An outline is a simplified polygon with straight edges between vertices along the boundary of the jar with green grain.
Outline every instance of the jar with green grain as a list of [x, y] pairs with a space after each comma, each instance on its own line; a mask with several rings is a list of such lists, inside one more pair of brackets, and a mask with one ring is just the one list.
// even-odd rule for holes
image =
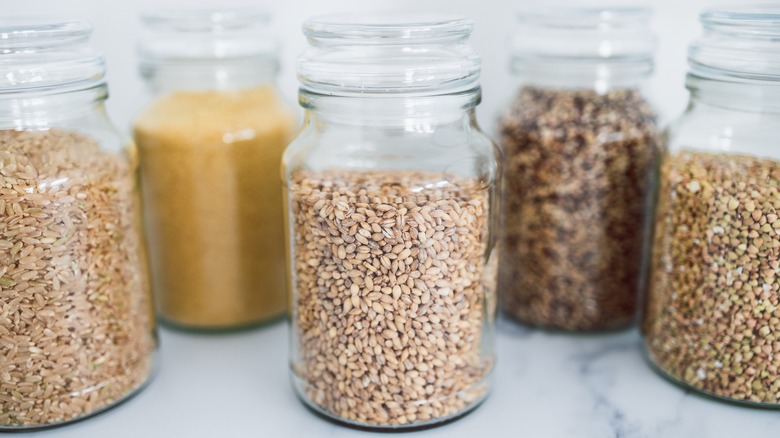
[[656, 209], [651, 276], [643, 322], [645, 346], [650, 362], [668, 378], [712, 397], [754, 405], [780, 408], [780, 283], [777, 279], [780, 268], [780, 220], [780, 153], [777, 148], [780, 124], [780, 6], [766, 7], [740, 7], [707, 10], [700, 16], [705, 33], [689, 47], [690, 70], [686, 83], [691, 95], [688, 109], [669, 129], [668, 147], [659, 168], [660, 182]]

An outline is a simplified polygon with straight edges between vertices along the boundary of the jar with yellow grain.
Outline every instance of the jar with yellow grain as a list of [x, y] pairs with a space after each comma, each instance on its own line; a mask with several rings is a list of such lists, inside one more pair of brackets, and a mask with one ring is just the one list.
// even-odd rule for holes
[[233, 329], [263, 323], [282, 315], [286, 308], [286, 294], [282, 194], [279, 167], [282, 153], [292, 133], [295, 118], [279, 98], [274, 82], [277, 65], [274, 41], [266, 35], [268, 20], [265, 14], [250, 10], [180, 11], [151, 12], [142, 17], [147, 36], [139, 43], [140, 71], [154, 97], [151, 103], [136, 117], [133, 129], [140, 156], [143, 203], [152, 265], [152, 283], [161, 319], [173, 325], [191, 329]]

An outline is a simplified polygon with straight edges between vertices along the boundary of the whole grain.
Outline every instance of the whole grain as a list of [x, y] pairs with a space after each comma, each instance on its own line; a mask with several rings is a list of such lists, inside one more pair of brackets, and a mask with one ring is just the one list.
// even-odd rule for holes
[[304, 171], [293, 174], [290, 189], [293, 248], [294, 320], [295, 340], [294, 368], [302, 396], [318, 409], [347, 422], [370, 426], [393, 426], [425, 424], [461, 414], [482, 400], [488, 391], [487, 377], [492, 369], [491, 349], [496, 277], [489, 233], [490, 224], [489, 193], [477, 180], [431, 173], [399, 171]]
[[52, 130], [39, 132], [0, 131], [0, 429], [49, 425], [76, 419], [116, 403], [140, 387], [149, 377], [156, 343], [140, 233], [134, 172], [126, 156], [104, 152], [91, 138], [70, 131]]
[[777, 280], [780, 269], [780, 161], [743, 155], [684, 151], [667, 156], [662, 167], [651, 279], [643, 327], [649, 358], [672, 378], [713, 395], [739, 401], [776, 404], [780, 399], [780, 284]]
[[644, 257], [644, 237], [650, 178], [656, 157], [657, 128], [653, 111], [636, 89], [616, 89], [600, 94], [590, 90], [574, 90], [524, 87], [500, 122], [501, 142], [505, 156], [502, 256], [499, 271], [499, 286], [504, 310], [512, 317], [533, 325], [566, 330], [598, 330], [624, 327], [634, 320]]

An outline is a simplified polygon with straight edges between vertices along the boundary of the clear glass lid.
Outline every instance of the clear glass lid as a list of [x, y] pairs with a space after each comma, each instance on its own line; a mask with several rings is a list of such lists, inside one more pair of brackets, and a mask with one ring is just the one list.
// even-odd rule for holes
[[635, 64], [648, 70], [652, 70], [654, 52], [656, 45], [655, 37], [650, 27], [652, 12], [651, 8], [641, 7], [585, 8], [580, 7], [538, 7], [521, 10], [517, 16], [517, 27], [512, 39], [513, 68], [520, 71], [529, 64], [550, 61], [570, 60], [595, 63], [602, 62]]
[[104, 83], [105, 69], [104, 58], [89, 45], [92, 27], [88, 22], [27, 17], [0, 17], [0, 94], [6, 94], [35, 91], [40, 92], [55, 90], [88, 88]]
[[700, 17], [704, 33], [689, 46], [688, 58], [692, 73], [697, 76], [725, 79], [736, 79], [774, 81], [780, 81], [780, 4], [766, 4], [768, 5], [739, 6], [709, 9], [703, 12]]
[[270, 32], [270, 15], [264, 11], [251, 9], [210, 9], [206, 10], [188, 9], [170, 9], [153, 11], [142, 14], [141, 20], [144, 26], [143, 34], [138, 46], [138, 52], [142, 68], [159, 63], [246, 60], [276, 60], [277, 42]]
[[383, 13], [374, 15], [350, 14], [320, 16], [307, 20], [303, 25], [303, 32], [310, 44], [298, 59], [297, 70], [303, 89], [324, 94], [352, 95], [447, 94], [477, 88], [482, 60], [468, 43], [474, 21], [466, 18], [436, 14], [417, 14]]

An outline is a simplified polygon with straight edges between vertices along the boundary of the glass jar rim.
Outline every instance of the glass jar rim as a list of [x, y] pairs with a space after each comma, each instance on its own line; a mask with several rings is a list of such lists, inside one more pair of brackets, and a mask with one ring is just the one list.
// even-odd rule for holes
[[143, 12], [140, 19], [144, 27], [143, 34], [136, 47], [142, 70], [161, 64], [186, 62], [193, 63], [193, 67], [202, 66], [202, 62], [217, 61], [224, 62], [254, 60], [265, 60], [275, 65], [278, 48], [277, 41], [269, 31], [271, 16], [266, 10], [250, 8], [215, 8], [213, 9], [162, 9]]
[[703, 33], [688, 48], [688, 59], [691, 75], [733, 81], [755, 81], [767, 83], [780, 82], [780, 4], [756, 4], [713, 8], [707, 9], [700, 14], [700, 21], [703, 27]]
[[625, 27], [647, 23], [652, 17], [653, 13], [651, 7], [641, 6], [614, 6], [608, 7], [574, 6], [566, 7], [538, 6], [527, 7], [518, 11], [516, 15], [517, 23], [533, 22], [555, 28], [594, 29], [605, 30], [611, 28]]
[[521, 9], [516, 16], [517, 28], [512, 36], [511, 45], [512, 70], [519, 74], [537, 68], [548, 69], [554, 64], [573, 62], [580, 66], [588, 64], [606, 66], [610, 64], [633, 66], [637, 76], [648, 75], [653, 69], [653, 59], [656, 46], [656, 38], [650, 26], [653, 10], [648, 7], [582, 7], [576, 6], [564, 7], [539, 6]]
[[462, 16], [434, 13], [419, 12], [415, 13], [391, 12], [376, 14], [352, 12], [348, 13], [321, 15], [306, 20], [302, 26], [303, 34], [310, 39], [317, 39], [354, 40], [369, 43], [388, 43], [393, 40], [426, 40], [446, 38], [457, 38], [468, 37], [473, 30], [474, 24], [473, 20]]
[[68, 43], [88, 39], [93, 29], [92, 25], [85, 21], [52, 17], [48, 18], [35, 16], [17, 16], [15, 17], [0, 17], [0, 48], [11, 49], [39, 45], [43, 42], [60, 43]]
[[84, 89], [94, 87], [105, 83], [105, 61], [103, 56], [95, 51], [89, 44], [93, 28], [88, 21], [49, 17], [17, 16], [0, 18], [0, 69], [0, 94], [28, 92], [65, 91], [65, 89]]
[[433, 13], [353, 13], [318, 16], [305, 21], [302, 27], [309, 44], [304, 52], [298, 57], [297, 73], [303, 88], [318, 93], [338, 95], [434, 95], [460, 92], [477, 87], [481, 68], [481, 59], [469, 44], [469, 38], [474, 27], [473, 20], [461, 16]]
[[164, 9], [145, 11], [141, 13], [140, 19], [145, 27], [152, 29], [174, 30], [180, 32], [216, 32], [246, 27], [257, 23], [269, 24], [271, 20], [270, 14], [264, 10], [248, 8], [244, 9], [213, 9]]
[[704, 26], [735, 26], [743, 27], [747, 26], [751, 28], [755, 31], [766, 31], [774, 35], [780, 35], [780, 4], [756, 4], [752, 5], [747, 5], [713, 8], [703, 11], [700, 16], [700, 20]]
[[650, 7], [640, 6], [590, 7], [576, 6], [537, 6], [521, 8], [516, 15], [517, 27], [511, 38], [511, 60], [510, 67], [514, 75], [557, 84], [573, 83], [580, 84], [588, 83], [598, 88], [604, 88], [606, 83], [634, 83], [647, 77], [653, 72], [656, 37], [650, 26], [653, 11]]

